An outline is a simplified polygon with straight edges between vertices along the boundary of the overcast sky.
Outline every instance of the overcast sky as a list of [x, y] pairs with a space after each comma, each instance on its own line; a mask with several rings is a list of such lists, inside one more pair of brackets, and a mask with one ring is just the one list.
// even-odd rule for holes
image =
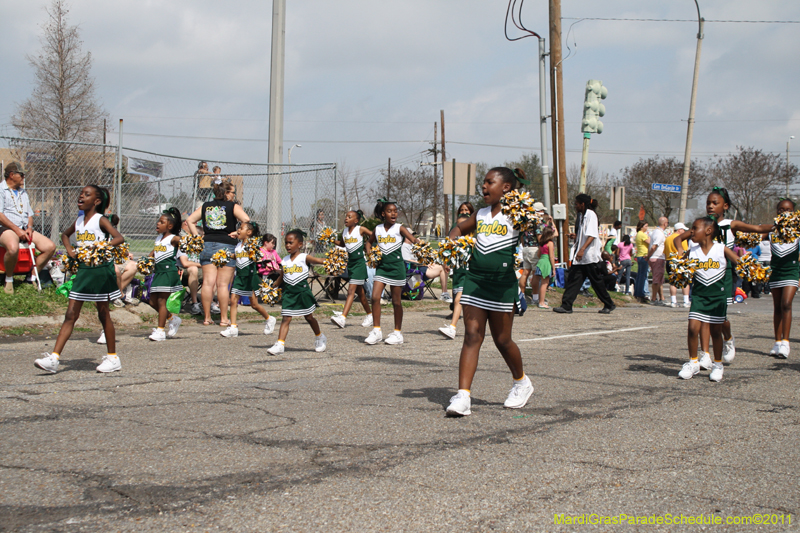
[[[304, 145], [293, 150], [293, 163], [341, 162], [372, 177], [391, 157], [394, 164], [418, 165], [431, 140], [440, 109], [445, 111], [448, 158], [497, 165], [539, 148], [537, 42], [532, 39], [508, 43], [503, 34], [506, 0], [287, 1], [285, 107], [285, 150], [295, 143]], [[93, 54], [98, 93], [115, 126], [119, 118], [125, 119], [126, 146], [168, 154], [215, 160], [267, 162], [271, 25], [270, 0], [169, 0], [73, 0], [69, 20], [80, 27], [85, 50]], [[604, 134], [592, 138], [590, 163], [611, 174], [643, 157], [658, 154], [683, 157], [697, 29], [694, 1], [570, 0], [562, 7], [565, 42], [573, 51], [563, 65], [568, 164], [580, 162], [580, 122], [585, 82], [591, 78], [602, 80], [609, 92]], [[746, 24], [707, 22], [701, 61], [693, 153], [699, 157], [728, 153], [740, 144], [783, 154], [789, 135], [800, 135], [799, 68], [800, 24]], [[0, 99], [0, 133], [13, 133], [8, 123], [15, 104], [30, 95], [34, 75], [24, 56], [38, 53], [45, 0], [0, 0], [3, 21], [2, 68], [3, 90]], [[784, 0], [698, 0], [705, 19], [800, 21], [800, 2]], [[547, 1], [527, 0], [523, 19], [528, 27], [547, 36]], [[696, 22], [575, 21], [567, 17], [688, 19]], [[146, 136], [153, 135], [253, 139], [234, 141]], [[792, 148], [793, 158], [800, 148], [800, 138]]]

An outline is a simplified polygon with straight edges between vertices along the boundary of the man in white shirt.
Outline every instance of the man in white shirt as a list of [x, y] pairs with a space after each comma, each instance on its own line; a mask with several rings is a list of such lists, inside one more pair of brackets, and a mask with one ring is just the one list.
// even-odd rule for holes
[[649, 266], [652, 273], [652, 289], [651, 293], [652, 304], [660, 306], [667, 305], [662, 296], [662, 288], [664, 281], [664, 277], [666, 261], [664, 252], [664, 248], [666, 237], [665, 230], [668, 225], [668, 220], [665, 216], [658, 219], [658, 226], [651, 231], [650, 236], [650, 247], [648, 257]]
[[609, 314], [616, 307], [608, 293], [604, 283], [603, 277], [607, 272], [606, 264], [601, 260], [601, 242], [599, 238], [599, 226], [597, 217], [594, 210], [598, 204], [586, 194], [579, 194], [574, 202], [577, 213], [575, 226], [576, 230], [575, 240], [576, 244], [573, 250], [572, 263], [567, 273], [567, 277], [561, 306], [552, 310], [557, 313], [572, 313], [572, 306], [585, 279], [588, 278], [597, 296], [605, 306], [599, 312], [603, 314]]

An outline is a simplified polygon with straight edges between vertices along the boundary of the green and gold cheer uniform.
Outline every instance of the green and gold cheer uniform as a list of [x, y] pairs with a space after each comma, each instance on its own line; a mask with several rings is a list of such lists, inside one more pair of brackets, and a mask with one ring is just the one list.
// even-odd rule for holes
[[708, 255], [704, 254], [699, 244], [691, 243], [689, 251], [689, 258], [698, 260], [699, 264], [694, 274], [694, 281], [692, 287], [692, 301], [688, 319], [713, 324], [722, 324], [726, 321], [727, 307], [727, 288], [725, 282], [728, 270], [724, 252], [725, 246], [721, 243], [715, 242], [709, 251]]
[[783, 244], [777, 244], [770, 241], [770, 247], [772, 255], [770, 266], [771, 270], [769, 285], [770, 289], [774, 288], [789, 287], [798, 287], [798, 278], [800, 278], [800, 265], [798, 262], [798, 256], [800, 255], [799, 240], [795, 240], [793, 243]]
[[406, 282], [406, 272], [405, 263], [402, 257], [401, 249], [404, 239], [400, 232], [401, 225], [395, 223], [387, 230], [384, 224], [378, 225], [375, 229], [375, 235], [376, 241], [382, 253], [382, 259], [376, 270], [374, 280], [381, 282], [389, 286], [404, 286]]
[[231, 290], [232, 294], [249, 297], [252, 293], [260, 288], [261, 279], [257, 271], [257, 266], [250, 258], [245, 249], [244, 242], [240, 241], [235, 248], [236, 271]]
[[364, 241], [360, 231], [361, 227], [357, 225], [352, 230], [344, 229], [342, 236], [343, 241], [348, 254], [348, 262], [347, 267], [349, 278], [349, 283], [353, 285], [364, 285], [367, 279], [367, 268], [364, 250]]
[[[118, 288], [116, 275], [113, 260], [96, 266], [90, 266], [83, 263], [79, 264], [78, 270], [69, 294], [69, 299], [79, 301], [111, 301], [122, 297]], [[87, 223], [82, 213], [75, 222], [75, 241], [78, 248], [95, 245], [95, 243], [107, 240], [107, 235], [100, 227], [99, 222], [103, 215], [95, 214]]]
[[178, 247], [172, 245], [170, 242], [176, 235], [168, 234], [162, 238], [156, 237], [154, 247], [154, 255], [155, 267], [150, 292], [153, 293], [172, 293], [177, 292], [183, 289], [177, 267], [177, 257]]
[[316, 302], [308, 282], [309, 268], [306, 260], [307, 254], [300, 252], [293, 261], [289, 255], [283, 258], [281, 266], [283, 273], [283, 290], [281, 316], [305, 316], [313, 313], [316, 307]]

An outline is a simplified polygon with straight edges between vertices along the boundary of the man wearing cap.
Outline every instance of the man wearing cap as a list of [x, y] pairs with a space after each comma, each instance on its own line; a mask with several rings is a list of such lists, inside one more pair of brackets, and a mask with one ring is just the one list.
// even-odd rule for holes
[[4, 289], [7, 294], [13, 294], [13, 273], [18, 261], [20, 243], [33, 243], [40, 254], [36, 259], [36, 266], [41, 271], [45, 264], [50, 260], [56, 249], [55, 244], [49, 239], [33, 230], [33, 214], [28, 195], [24, 188], [24, 173], [18, 163], [12, 162], [7, 165], [4, 170], [4, 180], [0, 186], [0, 246], [6, 250], [4, 260], [5, 280]]
[[[683, 255], [684, 252], [688, 250], [688, 240], [682, 241], [682, 250], [680, 254], [678, 253], [674, 243], [676, 237], [684, 233], [688, 229], [683, 223], [679, 222], [674, 225], [674, 232], [665, 240], [665, 250], [667, 259], [674, 255]], [[677, 288], [670, 284], [670, 294], [671, 300], [670, 307], [674, 308], [679, 307], [677, 300]], [[690, 307], [689, 296], [690, 287], [687, 286], [682, 289], [683, 295], [683, 307], [686, 308]], [[667, 271], [669, 274], [669, 263], [667, 260]]]

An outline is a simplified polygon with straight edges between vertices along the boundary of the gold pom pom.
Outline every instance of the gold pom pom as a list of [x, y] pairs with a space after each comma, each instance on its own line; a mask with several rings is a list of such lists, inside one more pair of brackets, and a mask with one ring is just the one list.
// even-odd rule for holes
[[244, 243], [244, 250], [252, 262], [257, 262], [261, 260], [261, 254], [260, 250], [261, 240], [259, 237], [252, 237], [247, 239]]
[[108, 241], [100, 241], [90, 245], [79, 247], [77, 253], [77, 257], [78, 261], [88, 266], [93, 267], [98, 266], [104, 263], [114, 261], [114, 252]]
[[78, 267], [78, 261], [66, 254], [62, 254], [61, 259], [61, 263], [59, 267], [62, 272], [67, 273], [73, 274], [77, 273]]
[[326, 253], [326, 258], [323, 265], [326, 271], [330, 275], [337, 275], [343, 273], [347, 267], [348, 257], [346, 250], [338, 247], [334, 247]]
[[755, 233], [736, 232], [735, 237], [735, 244], [743, 248], [748, 249], [753, 248], [759, 245], [762, 239], [761, 234]]
[[672, 254], [668, 261], [669, 266], [667, 280], [669, 284], [678, 288], [683, 288], [690, 285], [699, 263], [697, 259], [693, 259], [685, 258]]
[[773, 243], [780, 244], [789, 244], [800, 238], [800, 211], [786, 212], [782, 213], [775, 218], [775, 229], [771, 233], [770, 238]]
[[282, 289], [278, 288], [274, 288], [271, 281], [265, 281], [260, 284], [260, 288], [256, 291], [257, 295], [261, 296], [265, 301], [271, 305], [274, 305], [280, 302], [282, 294]]
[[503, 214], [509, 218], [514, 228], [519, 231], [526, 231], [534, 228], [538, 225], [542, 223], [542, 216], [533, 208], [534, 200], [529, 193], [524, 191], [512, 190], [505, 194], [501, 199], [501, 209]]
[[204, 244], [204, 238], [200, 235], [192, 236], [194, 235], [184, 235], [180, 240], [179, 249], [188, 255], [198, 255], [203, 252]]
[[743, 280], [751, 282], [764, 282], [768, 281], [771, 272], [771, 268], [762, 266], [752, 254], [749, 252], [740, 258], [735, 268], [736, 272]]
[[317, 236], [317, 241], [327, 248], [334, 246], [337, 236], [335, 230], [327, 226], [322, 228], [319, 232]]
[[446, 263], [455, 269], [466, 268], [471, 257], [475, 242], [474, 236], [462, 236], [455, 240], [446, 239], [440, 243], [439, 251], [442, 261]]
[[155, 261], [153, 257], [146, 256], [141, 258], [137, 263], [137, 268], [138, 272], [146, 276], [152, 273], [154, 269], [155, 265]]
[[423, 240], [418, 240], [418, 242], [412, 245], [412, 252], [420, 264], [425, 265], [441, 264], [442, 259], [438, 251], [433, 249], [428, 243]]
[[366, 259], [367, 265], [371, 268], [377, 268], [380, 263], [382, 259], [382, 252], [380, 248], [376, 245], [371, 248], [370, 252], [366, 254]]
[[128, 260], [130, 253], [129, 248], [129, 244], [126, 242], [112, 248], [113, 255], [113, 259], [116, 264], [125, 264]]
[[229, 261], [234, 258], [234, 254], [226, 250], [220, 250], [212, 255], [211, 260], [212, 264], [219, 268], [226, 266]]

